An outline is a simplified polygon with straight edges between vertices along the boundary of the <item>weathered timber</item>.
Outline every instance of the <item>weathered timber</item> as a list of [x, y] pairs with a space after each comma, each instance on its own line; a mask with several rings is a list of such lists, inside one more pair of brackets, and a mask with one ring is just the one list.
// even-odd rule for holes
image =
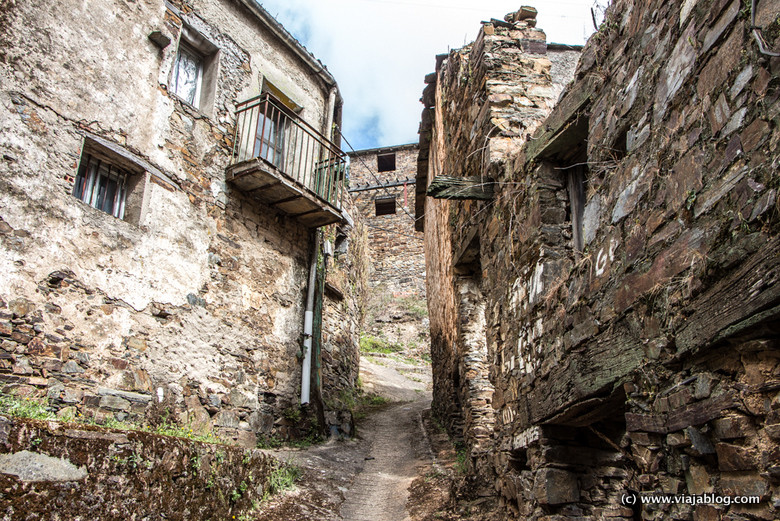
[[714, 342], [716, 343], [729, 338], [738, 337], [742, 340], [745, 340], [769, 335], [776, 336], [780, 333], [780, 305], [756, 314], [744, 320], [725, 329], [715, 338]]
[[625, 413], [626, 429], [629, 432], [647, 432], [664, 434], [668, 433], [668, 429], [666, 426], [666, 419], [664, 415], [641, 414], [633, 413]]
[[441, 199], [468, 200], [489, 200], [493, 198], [493, 190], [494, 180], [480, 176], [464, 177], [436, 176], [428, 187], [427, 195], [434, 198]]
[[568, 407], [560, 414], [548, 420], [547, 424], [564, 425], [574, 427], [582, 427], [591, 425], [595, 422], [614, 415], [615, 411], [619, 409], [625, 400], [625, 395], [621, 392], [607, 397], [600, 397], [588, 399]]
[[691, 404], [668, 414], [645, 414], [625, 413], [626, 429], [630, 432], [647, 432], [665, 434], [683, 429], [687, 427], [701, 425], [721, 416], [722, 411], [736, 406], [736, 400], [732, 393], [724, 393], [724, 394]]
[[[753, 315], [780, 302], [780, 238], [775, 237], [770, 240], [730, 275], [703, 293], [690, 304], [694, 311], [677, 335], [678, 353], [697, 349], [716, 338], [724, 338], [719, 333], [724, 332], [730, 327], [748, 319]], [[745, 328], [737, 328], [730, 333], [736, 334]], [[732, 298], [739, 294], [742, 298]]]
[[538, 128], [533, 137], [526, 147], [526, 160], [533, 160], [540, 156], [545, 157], [549, 156], [553, 153], [552, 147], [560, 144], [561, 138], [568, 128], [573, 126], [578, 128], [578, 124], [569, 124], [590, 100], [594, 94], [602, 86], [603, 80], [600, 76], [591, 75], [583, 81], [578, 83], [574, 88], [556, 107], [542, 126]]
[[666, 425], [670, 433], [691, 426], [701, 425], [721, 416], [722, 411], [736, 406], [736, 398], [728, 392], [721, 395], [691, 404], [687, 406], [669, 413]]
[[569, 407], [580, 401], [608, 393], [626, 376], [641, 365], [645, 354], [640, 341], [624, 326], [618, 325], [592, 338], [587, 344], [587, 348], [577, 352], [572, 352], [561, 363], [553, 368], [547, 377], [545, 385], [538, 386], [527, 395], [531, 423], [547, 422], [551, 417], [559, 414]]

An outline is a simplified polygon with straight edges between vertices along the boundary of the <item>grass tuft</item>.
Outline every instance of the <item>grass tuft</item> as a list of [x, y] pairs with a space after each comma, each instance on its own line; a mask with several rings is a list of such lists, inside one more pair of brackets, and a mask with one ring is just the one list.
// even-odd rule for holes
[[193, 429], [165, 422], [155, 427], [120, 421], [110, 417], [101, 423], [96, 422], [93, 418], [81, 417], [74, 417], [58, 418], [49, 406], [47, 398], [39, 398], [22, 397], [12, 394], [0, 394], [0, 414], [15, 417], [49, 421], [53, 420], [98, 425], [102, 427], [120, 430], [130, 430], [148, 432], [161, 435], [183, 438], [195, 441], [220, 444], [226, 443], [212, 432], [203, 434], [195, 433]]
[[268, 487], [263, 496], [263, 501], [267, 500], [271, 496], [284, 491], [293, 489], [296, 482], [300, 480], [303, 474], [302, 468], [290, 460], [286, 462], [276, 463], [269, 476]]
[[377, 353], [388, 354], [397, 353], [403, 351], [404, 345], [391, 343], [383, 339], [368, 335], [361, 335], [359, 343], [361, 353]]
[[15, 395], [0, 395], [0, 414], [5, 414], [12, 417], [27, 418], [39, 420], [57, 420], [56, 416], [49, 408], [48, 399], [42, 399], [40, 400], [28, 397], [22, 397]]

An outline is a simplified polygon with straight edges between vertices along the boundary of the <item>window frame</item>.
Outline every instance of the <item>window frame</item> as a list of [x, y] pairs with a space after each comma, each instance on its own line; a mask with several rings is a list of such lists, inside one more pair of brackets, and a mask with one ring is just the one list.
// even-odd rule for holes
[[[83, 150], [80, 160], [71, 195], [84, 202], [93, 208], [100, 210], [119, 219], [124, 219], [125, 209], [128, 190], [128, 181], [131, 175], [127, 170], [104, 159], [98, 155], [94, 155], [87, 150]], [[106, 207], [106, 196], [112, 181], [116, 187], [110, 209]]]
[[254, 157], [261, 157], [278, 168], [283, 168], [285, 160], [285, 145], [287, 144], [291, 121], [300, 117], [283, 102], [267, 91], [263, 95], [268, 97], [263, 103], [269, 103], [276, 116], [261, 112], [258, 116], [255, 130], [255, 139], [252, 151]]
[[[116, 143], [88, 132], [80, 132], [83, 136], [76, 172], [72, 179], [73, 185], [70, 190], [71, 196], [94, 209], [110, 215], [120, 220], [137, 225], [142, 223], [149, 210], [150, 198], [150, 185], [152, 177], [157, 178], [164, 186], [176, 186], [176, 183], [160, 170], [142, 158], [129, 151]], [[92, 204], [89, 200], [85, 200], [76, 192], [80, 189], [84, 193], [83, 186], [79, 186], [78, 180], [81, 173], [89, 174], [88, 169], [92, 160], [96, 160], [110, 164], [111, 168], [125, 173], [125, 192], [122, 197], [122, 208], [109, 212]], [[89, 179], [84, 175], [85, 182]]]
[[578, 164], [565, 170], [566, 180], [566, 186], [568, 193], [570, 218], [572, 227], [572, 243], [575, 250], [579, 252], [583, 251], [584, 247], [584, 210], [586, 203], [586, 190], [588, 175], [588, 170], [586, 164]]
[[[173, 69], [172, 82], [171, 86], [173, 94], [183, 101], [196, 108], [200, 109], [200, 104], [202, 100], [202, 87], [205, 63], [205, 57], [193, 47], [185, 41], [180, 41], [177, 51]], [[192, 94], [193, 99], [191, 101], [179, 91], [179, 82], [182, 60], [182, 56], [188, 56], [196, 65], [195, 91]]]
[[[387, 172], [391, 172], [397, 170], [397, 158], [395, 152], [389, 152], [391, 153], [377, 154], [377, 173]], [[388, 164], [383, 162], [389, 161], [392, 157], [392, 167]]]
[[[220, 52], [218, 47], [189, 25], [184, 24], [181, 29], [169, 75], [168, 90], [171, 95], [186, 105], [200, 111], [208, 116], [212, 115], [216, 94], [219, 72], [219, 62]], [[182, 54], [189, 56], [199, 63], [196, 85], [196, 90], [192, 102], [179, 94], [178, 89], [179, 68]]]
[[[396, 205], [397, 197], [395, 196], [379, 196], [374, 199], [375, 205], [375, 216], [390, 215], [395, 215], [397, 212], [397, 203]], [[392, 208], [390, 207], [390, 203], [392, 203]]]

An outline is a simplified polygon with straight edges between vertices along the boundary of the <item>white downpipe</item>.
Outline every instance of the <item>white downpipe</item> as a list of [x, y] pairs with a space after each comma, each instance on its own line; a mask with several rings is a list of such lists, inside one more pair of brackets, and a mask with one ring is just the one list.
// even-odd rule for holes
[[303, 362], [302, 373], [301, 400], [301, 404], [307, 404], [310, 400], [310, 387], [311, 373], [312, 351], [313, 314], [313, 311], [306, 310], [305, 314], [304, 331], [304, 337], [303, 348], [305, 353]]
[[328, 98], [327, 111], [325, 117], [324, 127], [322, 133], [327, 138], [332, 141], [333, 139], [333, 125], [337, 90], [335, 86], [330, 89]]
[[312, 349], [315, 288], [318, 256], [320, 244], [320, 233], [318, 229], [315, 233], [312, 256], [309, 275], [307, 299], [304, 320], [303, 362], [302, 371], [301, 394], [301, 404], [307, 404], [310, 400], [311, 368], [312, 360]]

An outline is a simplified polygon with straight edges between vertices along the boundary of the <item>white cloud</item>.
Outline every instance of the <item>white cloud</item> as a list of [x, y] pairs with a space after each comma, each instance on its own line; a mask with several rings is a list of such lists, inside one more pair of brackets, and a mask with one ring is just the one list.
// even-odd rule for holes
[[[318, 58], [326, 65], [338, 82], [344, 101], [343, 129], [345, 138], [357, 149], [416, 142], [422, 106], [420, 102], [424, 75], [435, 70], [435, 56], [473, 41], [480, 27], [480, 21], [499, 18], [519, 8], [518, 1], [498, 0], [478, 2], [464, 0], [307, 0], [264, 0], [261, 4]], [[550, 42], [582, 44], [593, 29], [590, 10], [597, 0], [549, 0], [539, 6], [538, 27], [545, 31]]]

